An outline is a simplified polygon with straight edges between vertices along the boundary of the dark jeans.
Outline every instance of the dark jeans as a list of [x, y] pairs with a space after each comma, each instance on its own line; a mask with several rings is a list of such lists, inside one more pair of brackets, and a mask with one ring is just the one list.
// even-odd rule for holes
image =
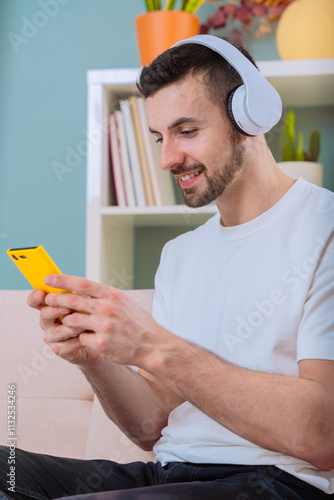
[[8, 448], [0, 446], [0, 499], [12, 498], [19, 500], [31, 498], [40, 500], [74, 496], [78, 499], [91, 500], [136, 500], [169, 499], [178, 500], [218, 500], [222, 499], [235, 500], [313, 500], [328, 499], [332, 497], [289, 474], [273, 466], [224, 465], [204, 464], [170, 463], [163, 468], [161, 464], [136, 462], [124, 465], [106, 460], [83, 460], [62, 458], [32, 453], [17, 449], [15, 451], [15, 470], [10, 470], [10, 457]]

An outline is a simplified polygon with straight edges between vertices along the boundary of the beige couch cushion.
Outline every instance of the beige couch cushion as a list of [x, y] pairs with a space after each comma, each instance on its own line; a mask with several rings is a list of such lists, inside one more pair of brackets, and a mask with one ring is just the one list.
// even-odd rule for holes
[[86, 444], [91, 417], [92, 401], [79, 400], [60, 398], [48, 398], [43, 400], [37, 399], [20, 399], [17, 406], [18, 424], [18, 434], [17, 447], [36, 452], [52, 455], [76, 458], [82, 458], [85, 456]]

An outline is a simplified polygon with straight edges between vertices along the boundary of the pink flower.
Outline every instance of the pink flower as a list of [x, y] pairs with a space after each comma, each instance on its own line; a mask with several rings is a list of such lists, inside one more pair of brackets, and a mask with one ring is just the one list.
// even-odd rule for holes
[[252, 8], [252, 15], [256, 16], [257, 17], [261, 17], [266, 15], [267, 13], [267, 8], [265, 7], [261, 4], [255, 4]]
[[214, 15], [210, 16], [202, 25], [201, 30], [202, 33], [208, 33], [211, 29], [227, 28], [228, 23], [235, 20], [239, 21], [241, 26], [238, 33], [234, 33], [235, 37], [241, 38], [243, 31], [246, 31], [250, 28], [252, 17], [267, 17], [269, 22], [274, 22], [279, 18], [284, 10], [293, 0], [225, 0], [224, 5], [218, 6], [218, 7]]
[[208, 18], [208, 25], [216, 29], [225, 26], [227, 21], [227, 17], [225, 14], [224, 10], [221, 8], [220, 8], [215, 15]]
[[235, 16], [239, 21], [243, 22], [247, 21], [250, 15], [250, 14], [249, 10], [245, 7], [242, 6], [237, 9], [236, 16]]
[[236, 5], [232, 4], [227, 4], [224, 8], [225, 14], [228, 16], [235, 16], [237, 9]]

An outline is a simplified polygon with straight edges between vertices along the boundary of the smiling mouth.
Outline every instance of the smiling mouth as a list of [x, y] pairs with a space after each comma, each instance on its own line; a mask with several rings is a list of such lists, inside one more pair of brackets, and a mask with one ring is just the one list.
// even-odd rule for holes
[[197, 172], [189, 174], [182, 176], [180, 176], [181, 181], [185, 181], [189, 180], [194, 177], [199, 175], [200, 173], [200, 171], [197, 171]]

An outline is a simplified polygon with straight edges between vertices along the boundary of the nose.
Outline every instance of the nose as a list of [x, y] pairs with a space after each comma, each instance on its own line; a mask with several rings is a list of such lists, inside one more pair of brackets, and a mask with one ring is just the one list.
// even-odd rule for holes
[[170, 141], [164, 140], [161, 146], [161, 152], [160, 165], [161, 169], [166, 171], [183, 164], [185, 160], [185, 155], [183, 151], [176, 145], [174, 141]]

